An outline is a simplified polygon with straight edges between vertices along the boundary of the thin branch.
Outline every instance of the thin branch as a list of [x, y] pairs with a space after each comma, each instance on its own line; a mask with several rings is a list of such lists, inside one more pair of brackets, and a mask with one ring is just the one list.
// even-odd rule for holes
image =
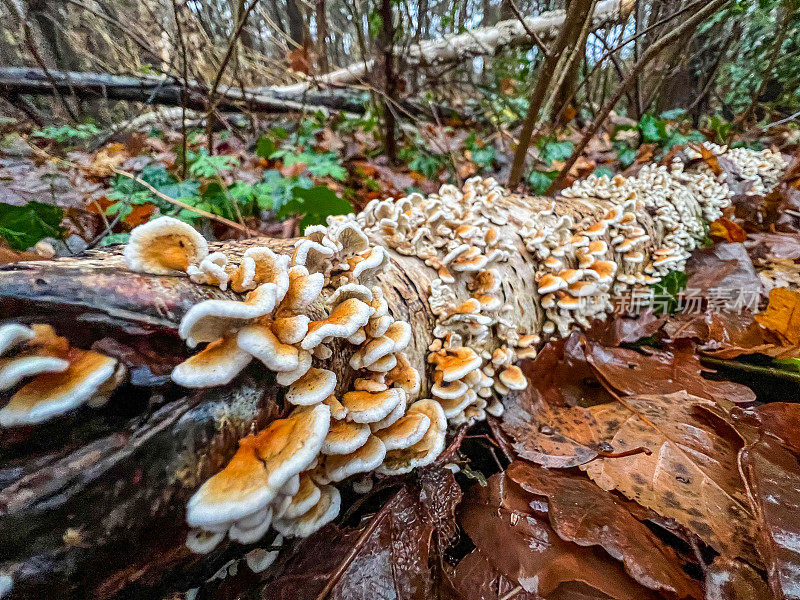
[[243, 225], [214, 214], [192, 206], [181, 201], [170, 197], [164, 194], [142, 179], [131, 173], [114, 168], [113, 172], [122, 176], [130, 179], [143, 186], [159, 198], [165, 201], [181, 208], [195, 213], [211, 220], [217, 221], [246, 234], [252, 237], [256, 237], [261, 234]]

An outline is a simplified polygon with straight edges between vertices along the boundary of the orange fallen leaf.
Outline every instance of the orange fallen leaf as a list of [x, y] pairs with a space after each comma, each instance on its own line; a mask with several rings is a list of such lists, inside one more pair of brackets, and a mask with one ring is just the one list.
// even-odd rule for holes
[[775, 333], [792, 344], [800, 344], [800, 293], [784, 288], [776, 288], [770, 291], [767, 309], [755, 316], [755, 320], [763, 327]]
[[710, 223], [709, 230], [710, 235], [725, 239], [726, 240], [732, 242], [744, 242], [747, 236], [746, 232], [736, 223], [726, 218], [722, 217]]
[[692, 146], [694, 149], [699, 150], [703, 159], [710, 168], [711, 168], [715, 175], [720, 175], [723, 171], [715, 154], [703, 144], [697, 144]]

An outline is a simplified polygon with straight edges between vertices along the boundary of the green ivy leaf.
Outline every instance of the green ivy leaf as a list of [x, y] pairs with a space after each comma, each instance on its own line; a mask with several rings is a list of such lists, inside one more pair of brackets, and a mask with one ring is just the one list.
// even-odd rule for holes
[[107, 236], [102, 239], [100, 243], [101, 246], [106, 246], [114, 244], [123, 244], [128, 243], [130, 237], [130, 233], [115, 233]]
[[304, 215], [300, 224], [301, 231], [311, 224], [325, 224], [327, 217], [331, 215], [348, 214], [354, 210], [350, 203], [336, 195], [330, 188], [323, 186], [316, 186], [309, 189], [295, 187], [292, 191], [293, 198], [281, 207], [278, 211], [278, 217], [284, 219], [293, 214]]
[[62, 234], [60, 223], [63, 217], [63, 210], [56, 206], [33, 201], [23, 206], [15, 206], [7, 204], [0, 204], [0, 236], [6, 240], [14, 250], [26, 250], [44, 238], [49, 237], [59, 238]]
[[533, 171], [528, 177], [528, 182], [534, 192], [538, 194], [544, 194], [551, 184], [559, 174], [558, 170], [544, 172], [540, 171]]
[[673, 120], [683, 116], [687, 114], [686, 109], [680, 108], [674, 108], [676, 109], [667, 110], [661, 113], [659, 116], [660, 119], [669, 120]]
[[657, 119], [651, 115], [646, 114], [642, 116], [639, 122], [639, 129], [643, 137], [644, 141], [659, 143], [667, 137], [666, 126], [666, 122], [663, 120]]
[[636, 150], [625, 145], [618, 148], [618, 158], [620, 162], [624, 167], [628, 167], [635, 161], [637, 154]]
[[258, 138], [256, 146], [256, 153], [260, 158], [269, 159], [277, 150], [277, 145], [270, 136], [263, 135]]
[[610, 179], [615, 176], [614, 172], [610, 169], [606, 167], [599, 167], [594, 170], [593, 174], [597, 177], [607, 176]]
[[569, 140], [560, 141], [549, 139], [544, 139], [539, 145], [541, 159], [548, 165], [555, 161], [563, 162], [570, 157], [574, 149], [574, 144]]
[[671, 271], [657, 283], [651, 286], [656, 300], [654, 310], [657, 314], [661, 314], [665, 308], [668, 313], [673, 313], [679, 306], [679, 296], [684, 290], [688, 281], [688, 276], [685, 272], [679, 271]]

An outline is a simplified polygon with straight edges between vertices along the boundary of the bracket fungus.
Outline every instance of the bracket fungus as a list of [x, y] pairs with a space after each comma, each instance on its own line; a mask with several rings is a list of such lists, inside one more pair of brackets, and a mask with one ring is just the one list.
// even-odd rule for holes
[[71, 347], [66, 339], [58, 336], [50, 325], [34, 325], [29, 328], [19, 324], [11, 323], [0, 327], [0, 341], [5, 350], [0, 357], [0, 392], [13, 391], [7, 403], [0, 410], [0, 427], [12, 427], [38, 424], [75, 409], [85, 404], [94, 407], [103, 406], [125, 376], [125, 367], [116, 359], [98, 352]]
[[186, 272], [190, 265], [201, 262], [208, 256], [208, 245], [204, 237], [190, 225], [180, 220], [164, 216], [134, 228], [124, 251], [125, 260], [131, 270], [160, 275], [168, 275]]

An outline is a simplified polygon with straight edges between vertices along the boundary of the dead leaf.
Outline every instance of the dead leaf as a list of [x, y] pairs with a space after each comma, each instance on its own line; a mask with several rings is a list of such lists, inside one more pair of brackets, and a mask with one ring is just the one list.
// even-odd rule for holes
[[653, 590], [673, 594], [679, 598], [702, 598], [702, 593], [697, 583], [685, 573], [675, 552], [661, 541], [618, 500], [586, 479], [516, 461], [507, 468], [506, 474], [526, 491], [535, 495], [547, 497], [550, 523], [562, 540], [574, 542], [582, 546], [600, 546], [616, 559], [622, 561], [628, 574], [641, 584]]
[[730, 304], [731, 309], [726, 312], [733, 312], [737, 310], [736, 301], [741, 300], [740, 304], [753, 304], [757, 307], [762, 288], [761, 281], [743, 243], [719, 243], [711, 247], [694, 253], [686, 265], [686, 271], [690, 276], [685, 290], [707, 297], [707, 309], [715, 312], [726, 311], [726, 305]]
[[626, 397], [617, 403], [601, 405], [589, 409], [601, 427], [601, 436], [618, 453], [643, 447], [651, 452], [615, 458], [599, 458], [581, 467], [602, 489], [619, 491], [632, 500], [666, 518], [674, 519], [722, 554], [743, 558], [752, 564], [761, 564], [755, 549], [755, 524], [736, 462], [741, 440], [736, 432], [721, 419], [703, 408], [715, 407], [714, 402], [682, 392], [677, 393]]
[[767, 584], [757, 572], [749, 565], [741, 561], [722, 556], [718, 556], [706, 571], [706, 600], [772, 600], [773, 596]]
[[486, 486], [476, 485], [469, 489], [459, 511], [459, 522], [479, 551], [490, 561], [492, 566], [526, 592], [546, 598], [565, 582], [581, 582], [592, 588], [619, 600], [642, 600], [657, 596], [650, 591], [634, 582], [625, 572], [621, 565], [599, 549], [581, 546], [561, 539], [549, 524], [532, 510], [529, 504], [531, 498], [502, 472], [490, 477]]
[[[437, 548], [445, 548], [448, 542], [440, 537], [438, 527], [449, 521], [444, 528], [455, 532], [454, 502], [458, 502], [461, 496], [452, 489], [458, 487], [450, 471], [439, 469], [436, 474], [427, 473], [428, 481], [423, 492], [409, 487], [402, 488], [360, 529], [343, 529], [333, 525], [328, 526], [298, 544], [288, 559], [274, 566], [275, 575], [261, 592], [261, 597], [273, 600], [309, 600], [317, 598], [334, 573], [341, 573], [327, 597], [333, 600], [407, 600], [430, 598], [433, 594], [434, 579], [432, 568], [438, 563]], [[432, 503], [431, 492], [435, 488], [442, 496]]]
[[296, 177], [302, 174], [307, 168], [307, 164], [302, 162], [296, 162], [292, 164], [280, 167], [279, 171], [282, 176], [286, 178], [291, 178]]
[[736, 223], [724, 217], [721, 217], [709, 224], [709, 234], [726, 240], [730, 242], [744, 242], [747, 237], [747, 233]]
[[762, 326], [778, 335], [792, 345], [800, 344], [800, 293], [783, 288], [776, 288], [770, 291], [768, 307], [763, 311], [755, 316], [755, 320]]
[[636, 395], [649, 393], [655, 390], [664, 394], [682, 391], [730, 406], [731, 402], [740, 404], [752, 402], [756, 399], [755, 393], [747, 387], [739, 384], [725, 381], [715, 381], [704, 378], [703, 373], [711, 374], [713, 371], [701, 365], [699, 357], [694, 351], [693, 345], [676, 346], [667, 350], [651, 351], [647, 354], [623, 348], [607, 348], [597, 343], [587, 342], [587, 359], [596, 370], [603, 382], [623, 395]]

